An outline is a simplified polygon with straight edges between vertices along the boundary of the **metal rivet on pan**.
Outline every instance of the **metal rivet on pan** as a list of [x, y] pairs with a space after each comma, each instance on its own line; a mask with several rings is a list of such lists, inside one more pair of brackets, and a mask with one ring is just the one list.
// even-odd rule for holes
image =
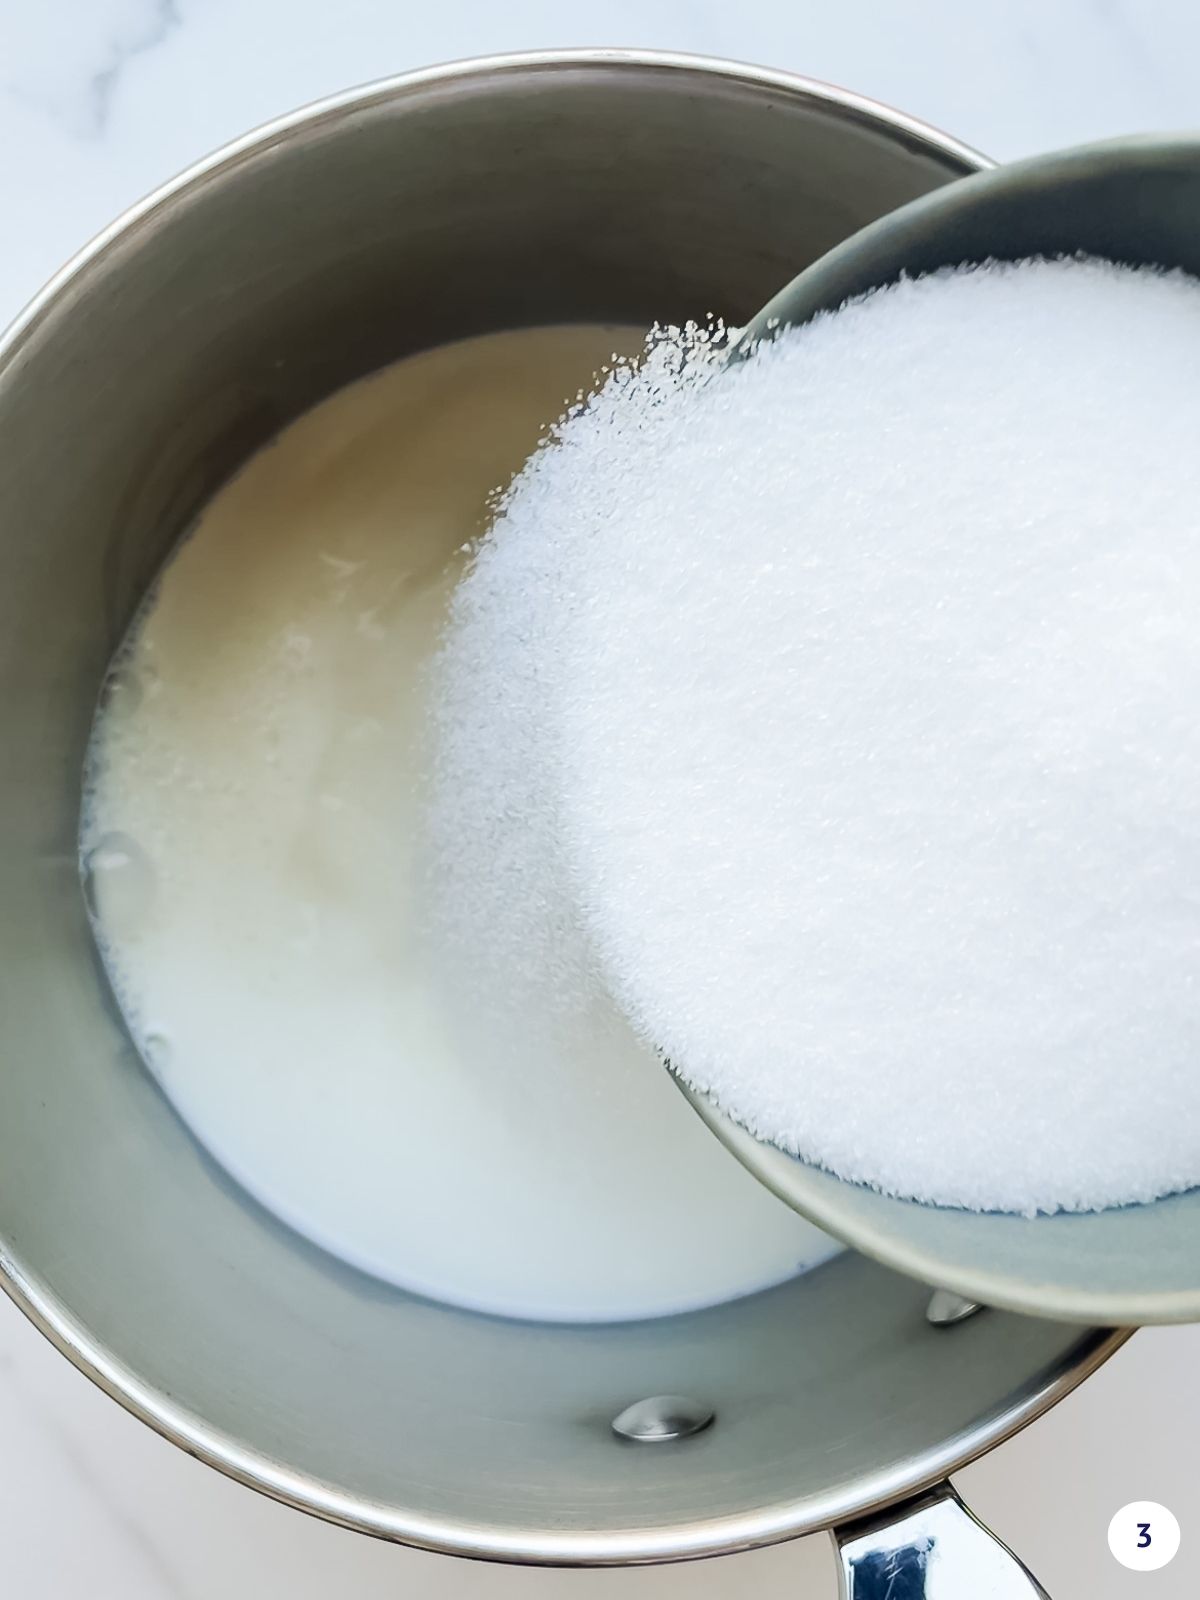
[[926, 1309], [926, 1320], [932, 1325], [938, 1327], [952, 1326], [967, 1319], [983, 1308], [979, 1304], [945, 1289], [938, 1289], [933, 1292]]
[[695, 1435], [711, 1424], [715, 1414], [711, 1408], [687, 1396], [668, 1394], [647, 1397], [627, 1406], [612, 1422], [612, 1429], [619, 1437], [638, 1443], [667, 1442]]

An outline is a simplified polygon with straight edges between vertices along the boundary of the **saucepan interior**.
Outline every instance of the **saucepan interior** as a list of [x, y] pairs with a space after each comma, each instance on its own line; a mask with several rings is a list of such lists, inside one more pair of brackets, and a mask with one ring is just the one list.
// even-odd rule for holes
[[[280, 425], [345, 382], [408, 352], [488, 329], [583, 319], [641, 323], [713, 312], [744, 320], [798, 269], [868, 220], [981, 164], [956, 143], [849, 97], [790, 79], [725, 66], [606, 52], [464, 64], [366, 89], [282, 122], [217, 156], [131, 214], [56, 281], [8, 337], [0, 364], [0, 1280], [73, 1361], [156, 1428], [239, 1479], [349, 1526], [447, 1551], [527, 1561], [614, 1562], [698, 1556], [795, 1534], [907, 1493], [986, 1447], [1063, 1394], [1113, 1348], [1112, 1335], [995, 1314], [940, 1335], [924, 1322], [925, 1290], [851, 1253], [781, 1288], [713, 1310], [632, 1325], [551, 1326], [477, 1316], [389, 1289], [321, 1254], [250, 1202], [197, 1148], [135, 1056], [94, 957], [75, 864], [81, 765], [98, 686], [114, 647], [164, 556], [206, 499]], [[692, 1394], [716, 1410], [715, 1426], [685, 1444], [650, 1448], [618, 1442], [609, 1422], [629, 1401], [665, 1391]]]

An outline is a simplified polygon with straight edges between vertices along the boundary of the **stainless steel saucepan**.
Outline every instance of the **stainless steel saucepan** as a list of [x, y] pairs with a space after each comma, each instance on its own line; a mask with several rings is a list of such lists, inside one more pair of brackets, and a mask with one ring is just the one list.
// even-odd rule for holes
[[848, 1593], [873, 1600], [904, 1572], [907, 1594], [954, 1600], [1041, 1593], [1012, 1557], [980, 1530], [945, 1486], [947, 1475], [1051, 1406], [1116, 1348], [1122, 1334], [992, 1312], [935, 1328], [921, 1285], [850, 1253], [787, 1285], [720, 1308], [633, 1325], [556, 1326], [495, 1320], [408, 1296], [339, 1265], [257, 1208], [198, 1149], [134, 1054], [94, 959], [75, 863], [81, 763], [98, 684], [133, 611], [174, 540], [219, 483], [290, 417], [368, 369], [452, 337], [522, 324], [595, 319], [629, 323], [715, 312], [743, 321], [800, 268], [872, 218], [987, 163], [949, 138], [846, 92], [723, 63], [606, 51], [500, 59], [431, 70], [351, 93], [270, 126], [208, 160], [124, 217], [55, 280], [6, 337], [0, 365], [0, 1281], [75, 1364], [159, 1431], [241, 1481], [349, 1527], [446, 1552], [523, 1562], [620, 1564], [710, 1555], [837, 1526]]

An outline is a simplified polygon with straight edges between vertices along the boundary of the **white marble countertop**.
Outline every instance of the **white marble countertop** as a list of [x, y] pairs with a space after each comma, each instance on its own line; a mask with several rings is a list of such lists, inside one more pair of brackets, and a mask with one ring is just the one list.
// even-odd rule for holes
[[[596, 44], [671, 48], [757, 61], [842, 83], [923, 116], [1001, 160], [1095, 137], [1200, 124], [1200, 7], [1192, 0], [850, 0], [819, 6], [808, 0], [607, 0], [585, 11], [556, 0], [336, 0], [0, 0], [0, 190], [7, 212], [0, 262], [0, 320], [5, 320], [78, 245], [138, 196], [212, 147], [279, 112], [347, 85], [435, 61], [511, 49]], [[476, 1566], [386, 1546], [300, 1516], [227, 1481], [157, 1438], [74, 1372], [5, 1301], [0, 1306], [0, 1593], [27, 1600], [256, 1600], [351, 1595], [363, 1600], [408, 1593], [465, 1600], [689, 1597], [788, 1596], [833, 1600], [835, 1572], [825, 1538], [694, 1567], [565, 1573]], [[1153, 1589], [1157, 1600], [1195, 1594], [1191, 1541], [1200, 1539], [1200, 1472], [1192, 1441], [1200, 1430], [1200, 1328], [1144, 1332], [1052, 1414], [959, 1476], [960, 1488], [1038, 1573], [1057, 1600], [1112, 1600]], [[1183, 1527], [1182, 1556], [1150, 1582], [1113, 1562], [1104, 1535], [1112, 1512], [1136, 1498], [1170, 1505]]]

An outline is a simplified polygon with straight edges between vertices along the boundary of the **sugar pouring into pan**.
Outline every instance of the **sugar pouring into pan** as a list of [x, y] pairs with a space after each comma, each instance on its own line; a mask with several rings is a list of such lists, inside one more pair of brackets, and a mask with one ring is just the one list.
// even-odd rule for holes
[[[710, 1555], [836, 1526], [848, 1592], [863, 1600], [884, 1573], [902, 1571], [913, 1590], [1039, 1594], [1020, 1564], [979, 1529], [944, 1480], [1053, 1403], [1115, 1350], [1124, 1334], [994, 1311], [933, 1327], [927, 1289], [852, 1252], [766, 1292], [684, 1314], [599, 1326], [485, 1317], [369, 1279], [315, 1248], [254, 1204], [200, 1152], [141, 1063], [95, 968], [79, 886], [69, 871], [87, 719], [109, 657], [171, 546], [234, 469], [285, 422], [356, 377], [432, 342], [520, 326], [536, 303], [548, 321], [641, 323], [713, 307], [738, 324], [799, 266], [881, 211], [980, 168], [981, 158], [919, 124], [840, 91], [727, 65], [605, 51], [465, 63], [354, 92], [245, 139], [155, 196], [78, 258], [9, 335], [0, 354], [0, 430], [8, 469], [0, 490], [10, 623], [2, 692], [16, 778], [0, 787], [11, 960], [0, 967], [8, 1066], [0, 1128], [0, 1277], [17, 1300], [80, 1366], [168, 1436], [242, 1481], [350, 1527], [452, 1553], [524, 1562], [618, 1564]], [[492, 265], [484, 297], [463, 290], [482, 260]], [[68, 472], [57, 443], [76, 440]]]

